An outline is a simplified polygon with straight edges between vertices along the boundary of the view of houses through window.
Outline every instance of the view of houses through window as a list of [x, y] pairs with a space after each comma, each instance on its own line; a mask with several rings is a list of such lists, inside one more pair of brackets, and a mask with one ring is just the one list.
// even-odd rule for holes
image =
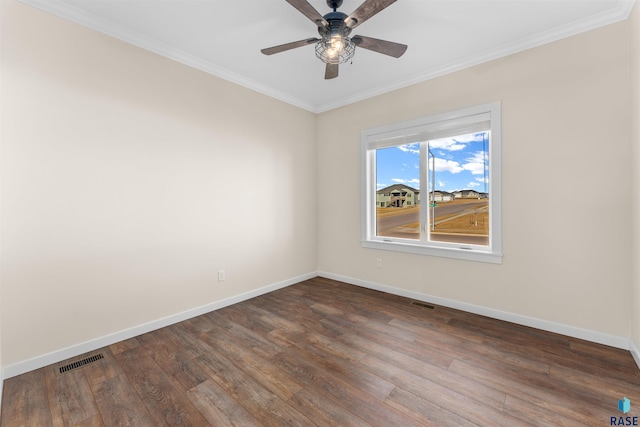
[[426, 141], [375, 149], [376, 179], [376, 236], [421, 240], [426, 237], [429, 241], [489, 246], [489, 151], [490, 131], [485, 131]]

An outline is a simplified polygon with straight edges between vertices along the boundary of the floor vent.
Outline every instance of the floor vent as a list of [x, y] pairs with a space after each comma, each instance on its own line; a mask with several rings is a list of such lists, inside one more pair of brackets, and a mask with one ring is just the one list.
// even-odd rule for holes
[[104, 359], [104, 358], [103, 354], [98, 354], [91, 357], [83, 359], [67, 365], [63, 366], [59, 368], [59, 373], [63, 373], [72, 370], [86, 365], [102, 359]]
[[412, 301], [411, 304], [417, 306], [433, 310], [433, 309], [437, 308], [433, 305], [431, 305], [423, 302], [417, 301]]

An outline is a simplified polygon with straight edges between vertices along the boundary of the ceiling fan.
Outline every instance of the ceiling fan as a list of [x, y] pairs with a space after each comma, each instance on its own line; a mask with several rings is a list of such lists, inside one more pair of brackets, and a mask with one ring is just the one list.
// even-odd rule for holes
[[326, 64], [325, 73], [325, 79], [331, 79], [337, 77], [339, 64], [349, 61], [354, 55], [356, 47], [359, 47], [398, 58], [403, 55], [407, 48], [407, 45], [392, 42], [359, 35], [349, 37], [352, 30], [393, 3], [398, 0], [365, 0], [350, 16], [336, 10], [342, 5], [343, 0], [326, 0], [327, 5], [334, 10], [323, 16], [319, 14], [307, 0], [285, 0], [317, 25], [320, 38], [310, 38], [263, 49], [260, 51], [266, 55], [270, 55], [315, 43], [316, 56]]

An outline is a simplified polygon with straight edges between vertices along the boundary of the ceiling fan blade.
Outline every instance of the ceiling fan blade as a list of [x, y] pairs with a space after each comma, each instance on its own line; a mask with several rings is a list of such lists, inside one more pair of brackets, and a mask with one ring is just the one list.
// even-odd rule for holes
[[398, 0], [365, 0], [356, 10], [345, 19], [345, 22], [348, 27], [353, 29], [381, 11], [393, 3]]
[[311, 38], [302, 40], [271, 47], [262, 49], [261, 52], [266, 55], [270, 55], [278, 53], [311, 44], [315, 43], [320, 40], [316, 38]]
[[356, 35], [351, 39], [356, 46], [387, 55], [398, 58], [404, 54], [408, 46], [403, 44], [382, 40], [364, 36]]
[[324, 18], [307, 0], [285, 0], [304, 15], [313, 22], [319, 27], [324, 27], [328, 26], [328, 22]]
[[325, 79], [332, 79], [338, 77], [339, 68], [339, 64], [332, 64], [328, 63], [326, 64], [325, 73]]

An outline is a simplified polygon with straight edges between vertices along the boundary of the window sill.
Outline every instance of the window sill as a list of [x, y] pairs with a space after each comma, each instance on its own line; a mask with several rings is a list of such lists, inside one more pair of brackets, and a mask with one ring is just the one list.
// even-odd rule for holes
[[390, 241], [384, 241], [362, 240], [362, 247], [374, 249], [385, 250], [431, 256], [450, 258], [471, 261], [491, 263], [498, 264], [502, 264], [502, 254], [493, 253], [476, 249], [440, 248], [402, 242]]

